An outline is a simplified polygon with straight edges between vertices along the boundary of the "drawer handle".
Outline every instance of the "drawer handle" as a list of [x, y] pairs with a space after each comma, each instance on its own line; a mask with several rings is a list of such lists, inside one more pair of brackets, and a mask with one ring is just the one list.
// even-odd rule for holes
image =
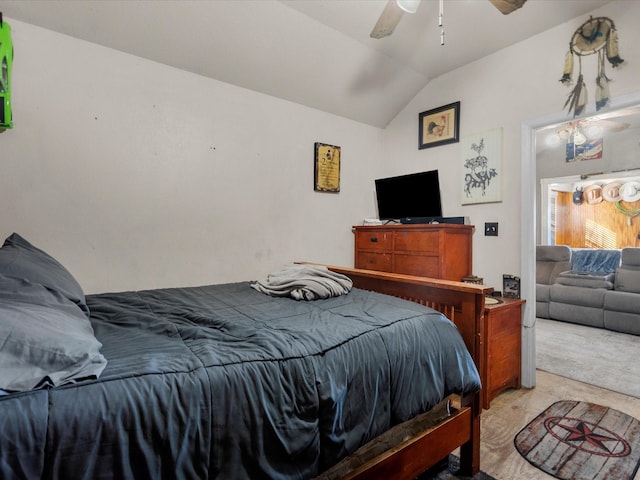
[[371, 237], [370, 240], [370, 242], [375, 243], [379, 242], [378, 241], [378, 238], [376, 237]]

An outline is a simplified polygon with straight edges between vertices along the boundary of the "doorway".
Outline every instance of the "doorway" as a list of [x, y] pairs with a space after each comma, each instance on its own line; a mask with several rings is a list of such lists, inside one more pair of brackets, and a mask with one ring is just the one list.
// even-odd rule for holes
[[[541, 196], [539, 192], [540, 179], [537, 162], [536, 138], [538, 132], [567, 122], [566, 113], [560, 112], [523, 123], [521, 131], [521, 286], [522, 297], [533, 300], [526, 303], [523, 318], [522, 385], [528, 387], [535, 386], [536, 353], [535, 342], [535, 279], [535, 248], [541, 237], [538, 215], [541, 210]], [[637, 107], [640, 103], [640, 93], [635, 93], [614, 99], [607, 111], [613, 115], [620, 110]], [[597, 164], [587, 162], [586, 167], [591, 168]], [[566, 176], [560, 173], [546, 177]], [[568, 165], [562, 164], [562, 168], [571, 169]], [[638, 154], [634, 163], [637, 168]], [[637, 138], [635, 148], [639, 147]]]

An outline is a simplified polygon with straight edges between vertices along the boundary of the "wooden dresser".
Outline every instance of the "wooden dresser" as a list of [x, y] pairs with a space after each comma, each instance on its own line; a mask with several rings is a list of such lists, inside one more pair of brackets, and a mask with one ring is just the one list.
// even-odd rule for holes
[[459, 281], [472, 273], [472, 238], [474, 227], [470, 225], [448, 224], [421, 224], [411, 225], [353, 226], [355, 237], [355, 267], [365, 269]]

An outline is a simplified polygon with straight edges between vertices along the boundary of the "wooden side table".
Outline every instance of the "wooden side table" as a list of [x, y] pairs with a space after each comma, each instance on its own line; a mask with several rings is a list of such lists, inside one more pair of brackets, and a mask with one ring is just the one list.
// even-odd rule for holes
[[500, 393], [507, 388], [519, 389], [521, 385], [521, 344], [522, 306], [526, 300], [498, 297], [489, 297], [498, 299], [501, 303], [485, 306], [484, 325], [485, 362], [483, 367], [485, 371], [481, 373], [484, 380], [482, 398], [483, 407], [488, 409], [492, 400]]

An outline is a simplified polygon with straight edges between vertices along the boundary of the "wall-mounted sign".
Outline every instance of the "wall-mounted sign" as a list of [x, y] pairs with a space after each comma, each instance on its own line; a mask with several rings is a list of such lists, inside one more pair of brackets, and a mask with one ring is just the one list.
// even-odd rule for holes
[[322, 143], [315, 143], [314, 154], [314, 162], [315, 166], [314, 173], [314, 190], [322, 192], [331, 192], [338, 193], [340, 190], [340, 159], [341, 147]]

